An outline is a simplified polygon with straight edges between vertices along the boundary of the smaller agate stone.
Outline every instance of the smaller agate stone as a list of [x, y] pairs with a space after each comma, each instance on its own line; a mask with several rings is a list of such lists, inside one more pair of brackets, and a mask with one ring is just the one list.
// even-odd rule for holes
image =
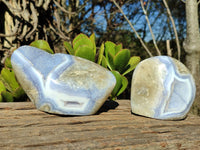
[[153, 57], [145, 60], [140, 63], [136, 68], [133, 74], [132, 80], [131, 95], [131, 104], [132, 112], [136, 114], [148, 117], [159, 119], [173, 120], [177, 120], [185, 118], [194, 100], [196, 90], [194, 80], [188, 69], [180, 62], [177, 60], [167, 56], [156, 56], [158, 57]]
[[17, 78], [19, 82], [31, 100], [35, 105], [37, 109], [50, 113], [66, 115], [90, 115], [96, 113], [105, 101], [112, 91], [115, 85], [116, 81], [115, 77], [111, 72], [104, 68], [90, 61], [77, 57], [71, 55], [63, 54], [50, 54], [44, 51], [34, 47], [28, 46], [23, 46], [14, 51], [11, 58], [11, 62]]

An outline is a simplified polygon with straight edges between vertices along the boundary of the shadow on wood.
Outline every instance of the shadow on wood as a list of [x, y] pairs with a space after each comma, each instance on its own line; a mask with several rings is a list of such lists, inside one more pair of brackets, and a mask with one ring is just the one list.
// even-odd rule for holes
[[103, 105], [96, 114], [97, 115], [101, 114], [100, 113], [109, 111], [111, 109], [116, 109], [119, 105], [116, 101], [110, 100], [109, 100], [105, 101], [105, 103]]

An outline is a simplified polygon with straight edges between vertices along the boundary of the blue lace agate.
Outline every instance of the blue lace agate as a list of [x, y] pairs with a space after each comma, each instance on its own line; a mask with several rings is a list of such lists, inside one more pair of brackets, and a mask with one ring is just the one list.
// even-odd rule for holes
[[136, 68], [133, 75], [132, 80], [131, 98], [131, 102], [132, 112], [141, 115], [158, 119], [163, 119], [176, 120], [185, 118], [185, 117], [193, 103], [195, 96], [196, 89], [193, 77], [188, 70], [182, 63], [177, 60], [167, 56], [156, 56], [158, 57], [153, 57], [145, 60], [140, 63]]
[[12, 53], [11, 61], [14, 71], [19, 82], [31, 100], [35, 105], [37, 109], [47, 112], [51, 113], [69, 115], [90, 115], [96, 113], [108, 97], [112, 91], [115, 85], [116, 80], [112, 73], [106, 69], [90, 61], [77, 57], [66, 54], [50, 54], [44, 51], [34, 47], [28, 46], [23, 46], [15, 50], [13, 54]]

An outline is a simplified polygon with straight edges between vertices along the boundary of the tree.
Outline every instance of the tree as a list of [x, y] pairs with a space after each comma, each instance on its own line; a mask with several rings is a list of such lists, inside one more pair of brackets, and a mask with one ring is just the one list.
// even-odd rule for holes
[[197, 0], [186, 0], [185, 5], [186, 3], [186, 11], [187, 29], [187, 35], [185, 40], [183, 44], [184, 44], [184, 47], [187, 54], [186, 57], [186, 64], [187, 66], [190, 70], [193, 75], [194, 79], [195, 79], [197, 91], [196, 92], [196, 97], [195, 102], [192, 109], [193, 113], [200, 115], [200, 39], [199, 24], [198, 19], [199, 21], [198, 14], [198, 5], [200, 2], [199, 0], [197, 3]]

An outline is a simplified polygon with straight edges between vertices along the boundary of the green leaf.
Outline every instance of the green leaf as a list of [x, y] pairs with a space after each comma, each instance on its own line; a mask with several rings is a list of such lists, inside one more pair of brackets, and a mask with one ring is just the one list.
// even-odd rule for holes
[[94, 46], [93, 48], [93, 43], [92, 42], [87, 36], [83, 34], [80, 34], [74, 39], [73, 43], [73, 47], [75, 51], [81, 46], [86, 45], [88, 45], [86, 46], [93, 50]]
[[0, 81], [0, 102], [4, 101], [3, 100], [3, 98], [1, 93], [4, 91], [6, 91], [6, 89], [2, 81]]
[[109, 69], [111, 70], [115, 70], [115, 67], [113, 61], [114, 57], [109, 51], [108, 53], [108, 57], [106, 58], [107, 60], [107, 64]]
[[2, 91], [6, 91], [6, 87], [4, 85], [2, 81], [0, 81], [0, 94]]
[[105, 46], [105, 54], [107, 61], [107, 65], [110, 70], [114, 70], [115, 69], [113, 63], [113, 58], [115, 54], [115, 48], [116, 44], [114, 44], [114, 43], [110, 41], [106, 41]]
[[11, 93], [7, 91], [3, 91], [2, 94], [3, 100], [7, 102], [13, 102], [14, 100], [14, 99]]
[[130, 51], [128, 49], [124, 49], [120, 51], [115, 55], [113, 62], [116, 70], [118, 70], [121, 74], [127, 64], [130, 58]]
[[6, 88], [10, 91], [12, 91], [18, 88], [19, 86], [18, 82], [16, 81], [14, 72], [12, 70], [5, 68], [3, 68], [1, 72], [1, 78]]
[[95, 33], [93, 33], [90, 37], [91, 42], [92, 40], [93, 46], [94, 54], [96, 54], [96, 46], [95, 37]]
[[121, 95], [120, 94], [124, 92], [128, 85], [128, 81], [126, 77], [121, 75], [122, 81], [122, 86], [120, 90], [118, 91], [117, 96]]
[[81, 33], [77, 35], [73, 40], [72, 44], [73, 46], [76, 42], [82, 38], [88, 38], [85, 34]]
[[130, 72], [134, 69], [135, 69], [135, 68], [139, 63], [141, 59], [141, 58], [137, 56], [132, 56], [134, 57], [131, 57], [126, 67], [126, 71], [122, 74], [125, 75]]
[[41, 49], [49, 53], [53, 54], [54, 53], [52, 49], [50, 47], [47, 41], [43, 40], [35, 40], [37, 41], [33, 41], [30, 45], [31, 46]]
[[90, 40], [94, 43], [95, 43], [95, 33], [94, 33], [90, 36]]
[[115, 54], [119, 52], [121, 49], [122, 51], [122, 44], [119, 44], [115, 46]]
[[113, 97], [117, 96], [117, 94], [120, 89], [122, 85], [122, 79], [121, 74], [117, 71], [113, 71], [115, 70], [111, 71], [115, 77], [116, 79], [116, 84], [111, 94], [112, 94]]
[[82, 45], [84, 46], [79, 46], [75, 53], [75, 56], [78, 56], [89, 60], [94, 62], [95, 60], [95, 55], [93, 50], [86, 45]]
[[12, 57], [8, 57], [7, 59], [6, 57], [5, 63], [5, 67], [12, 69], [11, 58]]
[[108, 52], [110, 52], [110, 54], [114, 56], [115, 54], [115, 48], [116, 44], [110, 41], [106, 41], [105, 44], [105, 53], [107, 58], [108, 56]]
[[101, 64], [102, 59], [104, 51], [104, 43], [102, 43], [99, 51], [99, 55], [97, 63], [100, 64]]
[[102, 57], [101, 66], [105, 67], [106, 68], [107, 68], [107, 64], [108, 66], [107, 61], [104, 55]]
[[3, 98], [1, 94], [0, 95], [0, 102], [3, 102]]
[[70, 55], [74, 55], [75, 52], [71, 45], [71, 44], [66, 41], [63, 42], [65, 48]]
[[25, 95], [25, 94], [24, 90], [20, 87], [19, 87], [13, 92], [12, 93], [13, 97], [17, 99], [18, 99], [23, 96]]

